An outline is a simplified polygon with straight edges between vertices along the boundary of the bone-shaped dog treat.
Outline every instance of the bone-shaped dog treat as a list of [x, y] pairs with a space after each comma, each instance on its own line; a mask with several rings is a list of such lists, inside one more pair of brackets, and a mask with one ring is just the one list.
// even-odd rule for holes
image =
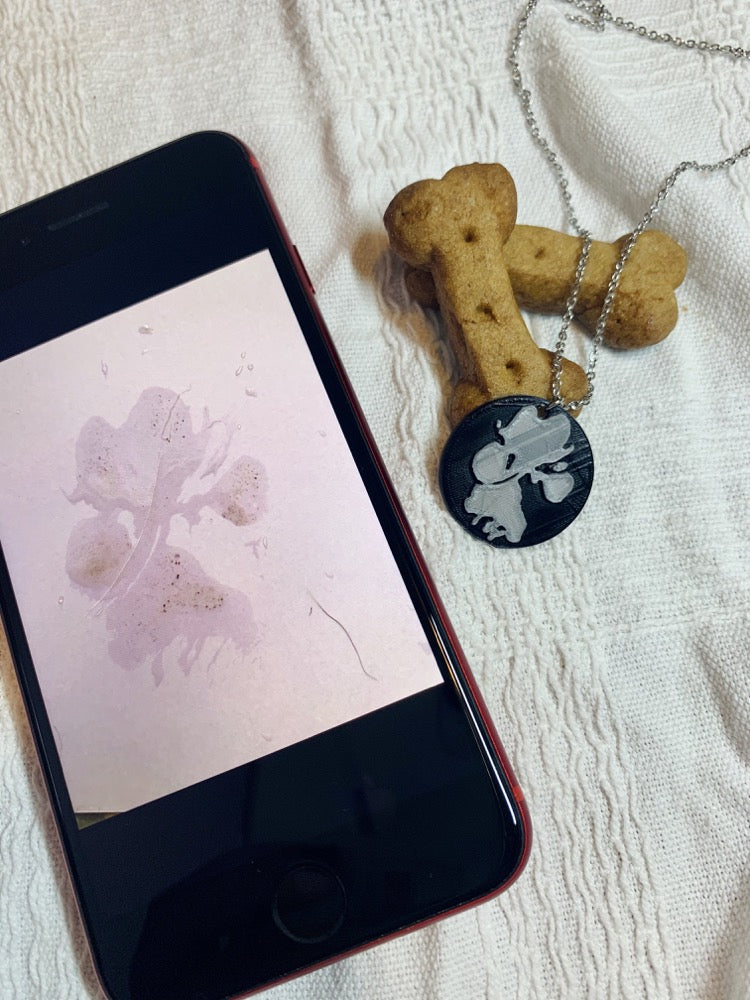
[[[637, 348], [657, 343], [669, 334], [677, 322], [678, 308], [674, 292], [685, 276], [687, 259], [684, 249], [667, 235], [656, 230], [648, 230], [640, 236], [623, 270], [605, 331], [605, 341], [617, 348]], [[517, 225], [505, 245], [504, 257], [512, 288], [520, 306], [533, 310], [563, 313], [565, 309], [579, 259], [582, 241], [578, 238], [541, 227]], [[612, 244], [596, 241], [592, 244], [578, 299], [576, 312], [581, 322], [593, 331], [597, 324], [611, 275], [626, 236]], [[434, 284], [428, 271], [413, 269], [406, 276], [407, 287], [418, 302], [427, 306], [437, 306]]]
[[[551, 399], [552, 354], [536, 346], [520, 314], [506, 269], [503, 248], [512, 231], [516, 214], [516, 188], [508, 171], [499, 164], [474, 164], [452, 168], [441, 180], [423, 180], [405, 187], [388, 205], [384, 220], [393, 249], [413, 267], [429, 270], [450, 341], [461, 370], [461, 379], [456, 387], [450, 406], [451, 419], [456, 422], [482, 403], [499, 397], [522, 394]], [[562, 394], [565, 399], [579, 399], [587, 389], [585, 373], [574, 363], [563, 360]]]

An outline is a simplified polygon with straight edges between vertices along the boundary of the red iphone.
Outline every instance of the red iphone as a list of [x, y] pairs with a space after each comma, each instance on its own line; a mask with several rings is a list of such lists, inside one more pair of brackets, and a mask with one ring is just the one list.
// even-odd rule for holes
[[104, 989], [113, 1000], [217, 1000], [252, 991], [496, 893], [518, 875], [529, 850], [530, 829], [522, 800], [319, 315], [308, 281], [252, 156], [230, 135], [200, 132], [0, 217], [0, 544], [0, 590], [3, 618], [81, 912]]

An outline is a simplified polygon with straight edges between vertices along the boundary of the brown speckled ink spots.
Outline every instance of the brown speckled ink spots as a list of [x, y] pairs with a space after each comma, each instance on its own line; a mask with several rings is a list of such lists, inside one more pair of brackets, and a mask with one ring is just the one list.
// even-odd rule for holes
[[[121, 427], [114, 427], [100, 417], [92, 417], [81, 429], [76, 447], [77, 483], [69, 501], [91, 507], [98, 513], [79, 522], [70, 533], [65, 568], [72, 583], [95, 600], [95, 613], [106, 612], [110, 654], [116, 663], [129, 670], [149, 663], [157, 684], [164, 678], [164, 658], [167, 648], [187, 674], [210, 639], [220, 647], [231, 641], [241, 652], [249, 649], [254, 634], [252, 610], [247, 595], [210, 577], [189, 551], [166, 544], [173, 518], [183, 516], [191, 527], [199, 524], [209, 508], [239, 528], [259, 519], [266, 509], [266, 473], [261, 463], [242, 455], [224, 472], [231, 439], [227, 421], [212, 421], [204, 410], [200, 430], [194, 432], [190, 411], [180, 396], [171, 390], [155, 387], [144, 391]], [[187, 480], [196, 476], [201, 484], [216, 480], [207, 492], [186, 492]]]
[[221, 478], [211, 492], [215, 507], [225, 519], [238, 526], [243, 526], [251, 523], [257, 519], [265, 505], [265, 473], [258, 463], [246, 456], [241, 456]]
[[121, 567], [129, 557], [133, 547], [127, 529], [116, 520], [116, 515], [92, 517], [80, 522], [72, 529], [69, 540], [66, 564], [66, 570], [72, 582], [92, 594], [101, 595], [114, 582]]

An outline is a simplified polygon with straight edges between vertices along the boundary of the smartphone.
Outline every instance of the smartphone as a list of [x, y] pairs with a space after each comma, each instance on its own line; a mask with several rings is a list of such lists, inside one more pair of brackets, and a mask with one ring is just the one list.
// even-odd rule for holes
[[530, 825], [524, 801], [389, 481], [315, 301], [314, 292], [253, 155], [229, 134], [207, 131], [189, 136], [0, 216], [0, 591], [3, 619], [78, 904], [103, 989], [114, 1000], [215, 1000], [252, 992], [494, 895], [520, 874], [530, 847]]

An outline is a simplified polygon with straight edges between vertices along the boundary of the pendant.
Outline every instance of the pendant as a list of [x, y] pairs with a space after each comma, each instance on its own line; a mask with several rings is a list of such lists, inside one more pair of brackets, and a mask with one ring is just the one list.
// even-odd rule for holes
[[449, 510], [462, 527], [477, 538], [497, 547], [519, 548], [541, 543], [559, 534], [577, 517], [587, 500], [593, 481], [594, 466], [590, 444], [579, 423], [560, 406], [551, 407], [548, 401], [532, 396], [512, 396], [490, 401], [468, 414], [453, 431], [443, 450], [439, 471], [440, 487]]

